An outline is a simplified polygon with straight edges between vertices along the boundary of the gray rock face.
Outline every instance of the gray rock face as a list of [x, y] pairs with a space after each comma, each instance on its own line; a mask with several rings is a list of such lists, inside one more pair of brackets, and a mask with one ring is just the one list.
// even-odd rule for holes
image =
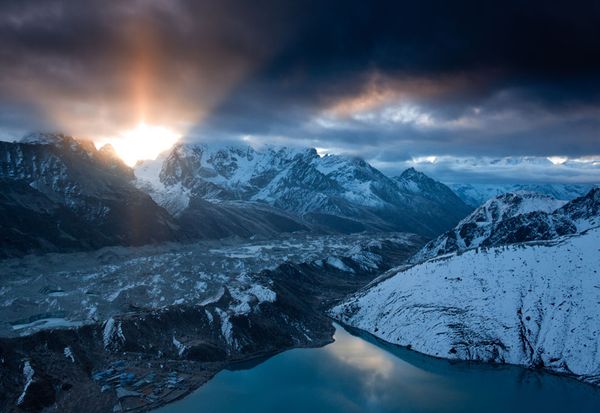
[[521, 214], [499, 222], [492, 230], [489, 236], [480, 245], [485, 247], [489, 247], [512, 244], [523, 242], [541, 240], [548, 240], [569, 234], [573, 234], [577, 232], [577, 227], [570, 218], [556, 214], [551, 214], [541, 211], [537, 211], [524, 214]]
[[600, 225], [600, 187], [595, 187], [589, 191], [586, 195], [577, 198], [566, 204], [556, 211], [556, 215], [565, 217], [573, 221], [580, 231], [583, 230]]
[[472, 208], [467, 205], [447, 186], [410, 167], [399, 176], [393, 178], [403, 193], [405, 193], [415, 209], [420, 209], [422, 214], [428, 214], [431, 220], [441, 219], [440, 218], [449, 223], [454, 220], [456, 222], [472, 212]]

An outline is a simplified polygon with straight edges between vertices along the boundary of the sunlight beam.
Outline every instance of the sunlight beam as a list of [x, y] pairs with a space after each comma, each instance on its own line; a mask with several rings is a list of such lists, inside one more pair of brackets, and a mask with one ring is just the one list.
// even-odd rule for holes
[[173, 146], [181, 137], [179, 134], [164, 127], [148, 125], [142, 122], [136, 128], [122, 133], [117, 137], [103, 140], [96, 144], [100, 147], [106, 144], [111, 144], [114, 148], [116, 152], [127, 165], [133, 167], [138, 161], [145, 160], [153, 160], [162, 152]]

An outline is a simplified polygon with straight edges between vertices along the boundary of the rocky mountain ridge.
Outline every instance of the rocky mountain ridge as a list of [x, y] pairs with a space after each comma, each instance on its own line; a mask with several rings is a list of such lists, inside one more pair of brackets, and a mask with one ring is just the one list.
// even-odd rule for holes
[[39, 133], [28, 135], [19, 142], [0, 142], [0, 184], [3, 190], [0, 199], [2, 237], [0, 250], [3, 257], [35, 252], [87, 250], [109, 245], [136, 245], [159, 242], [232, 237], [272, 237], [278, 234], [305, 231], [324, 233], [350, 233], [364, 231], [408, 231], [431, 237], [451, 227], [471, 210], [443, 185], [414, 171], [392, 180], [361, 159], [335, 155], [320, 157], [314, 149], [266, 147], [258, 150], [248, 146], [215, 146], [179, 144], [153, 161], [139, 163], [134, 170], [125, 165], [110, 146], [97, 149], [92, 142], [60, 134]]
[[545, 195], [527, 192], [507, 193], [490, 199], [464, 219], [453, 229], [426, 244], [411, 260], [415, 264], [440, 255], [480, 247], [490, 247], [527, 241], [546, 240], [569, 234], [574, 234], [595, 226], [600, 225], [599, 211], [600, 205], [600, 188], [594, 188], [585, 195], [566, 203]]
[[191, 201], [199, 199], [222, 203], [231, 201], [260, 203], [295, 215], [308, 224], [335, 231], [380, 230], [407, 230], [429, 236], [436, 234], [469, 212], [469, 208], [445, 186], [417, 173], [409, 173], [395, 179], [389, 178], [362, 159], [336, 155], [319, 156], [315, 149], [297, 149], [268, 147], [258, 150], [251, 147], [217, 147], [199, 144], [179, 144], [155, 161], [144, 162], [135, 167], [138, 187], [144, 189], [160, 204], [176, 215], [188, 210]]
[[0, 142], [0, 185], [2, 189], [0, 199], [0, 226], [2, 230], [0, 249], [3, 255], [20, 254], [24, 252], [90, 249], [117, 244], [134, 245], [180, 239], [176, 222], [144, 192], [139, 190], [132, 184], [133, 172], [110, 152], [97, 150], [92, 142], [78, 140], [61, 134], [37, 134], [27, 136], [20, 142]]

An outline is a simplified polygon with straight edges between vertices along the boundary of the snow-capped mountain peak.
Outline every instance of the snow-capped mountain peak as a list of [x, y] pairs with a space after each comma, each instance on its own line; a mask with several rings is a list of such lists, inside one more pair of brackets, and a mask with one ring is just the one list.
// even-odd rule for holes
[[43, 144], [45, 145], [62, 143], [63, 141], [74, 139], [62, 133], [37, 132], [33, 132], [23, 136], [19, 143], [32, 144]]
[[78, 138], [61, 133], [39, 132], [35, 132], [26, 135], [19, 141], [16, 143], [30, 145], [45, 145], [54, 147], [60, 150], [68, 150], [74, 152], [79, 152], [87, 154], [87, 156], [94, 156], [97, 152], [95, 145], [91, 140]]
[[[432, 236], [463, 217], [470, 210], [447, 187], [423, 175], [419, 175], [420, 194], [413, 193], [360, 158], [341, 155], [319, 156], [314, 148], [305, 149], [269, 146], [254, 148], [250, 146], [224, 146], [187, 143], [177, 145], [157, 160], [138, 164], [135, 169], [138, 186], [146, 191], [160, 204], [176, 215], [183, 213], [196, 199], [214, 202], [232, 202], [261, 203], [296, 215], [312, 223], [346, 231], [363, 230], [367, 228], [393, 230], [411, 230]], [[449, 206], [446, 201], [453, 198]]]
[[3, 211], [6, 249], [11, 254], [15, 251], [27, 251], [88, 248], [108, 245], [141, 243], [177, 238], [176, 226], [166, 211], [160, 207], [146, 194], [132, 185], [133, 172], [107, 148], [98, 152], [92, 142], [78, 139], [63, 134], [34, 134], [27, 137], [21, 142], [0, 142], [0, 184], [2, 188], [0, 199], [0, 207]]
[[418, 171], [411, 167], [402, 172], [400, 175], [393, 178], [402, 191], [412, 196], [421, 196], [427, 198], [440, 204], [446, 205], [450, 208], [453, 208], [465, 214], [469, 212], [469, 208], [462, 202], [450, 188], [443, 184]]
[[518, 191], [518, 192], [502, 194], [489, 200], [460, 222], [459, 226], [471, 223], [479, 225], [488, 224], [494, 225], [501, 221], [518, 215], [536, 211], [551, 212], [567, 203], [549, 196], [537, 193], [524, 191]]
[[422, 179], [429, 178], [423, 173], [418, 171], [413, 167], [409, 167], [400, 174], [399, 179], [403, 179], [417, 181], [424, 180]]

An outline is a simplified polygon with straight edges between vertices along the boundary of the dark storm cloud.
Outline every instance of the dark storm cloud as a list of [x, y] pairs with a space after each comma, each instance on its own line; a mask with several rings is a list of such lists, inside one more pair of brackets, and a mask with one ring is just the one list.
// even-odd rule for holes
[[432, 155], [474, 156], [555, 155], [578, 157], [599, 154], [600, 106], [600, 2], [596, 1], [406, 1], [180, 1], [4, 1], [0, 3], [0, 106], [6, 110], [0, 119], [2, 136], [46, 125], [92, 136], [109, 134], [132, 125], [142, 111], [150, 121], [186, 130], [188, 139], [214, 140], [248, 138], [257, 142], [306, 144], [364, 156], [385, 163]]
[[[443, 81], [450, 75], [473, 77], [471, 86], [455, 92], [458, 97], [483, 96], [492, 89], [508, 84], [528, 85], [530, 81], [547, 82], [560, 92], [549, 91], [559, 99], [572, 97], [570, 91], [596, 100], [599, 90], [589, 88], [590, 83], [597, 86], [600, 66], [600, 12], [598, 2], [566, 2], [506, 1], [493, 3], [477, 1], [425, 1], [415, 2], [321, 2], [307, 5], [295, 17], [298, 21], [285, 46], [257, 77], [258, 89], [275, 98], [291, 99], [293, 103], [303, 99], [325, 101], [358, 92], [368, 79], [369, 71], [375, 70], [399, 77], [429, 77]], [[560, 88], [557, 82], [577, 83]]]

